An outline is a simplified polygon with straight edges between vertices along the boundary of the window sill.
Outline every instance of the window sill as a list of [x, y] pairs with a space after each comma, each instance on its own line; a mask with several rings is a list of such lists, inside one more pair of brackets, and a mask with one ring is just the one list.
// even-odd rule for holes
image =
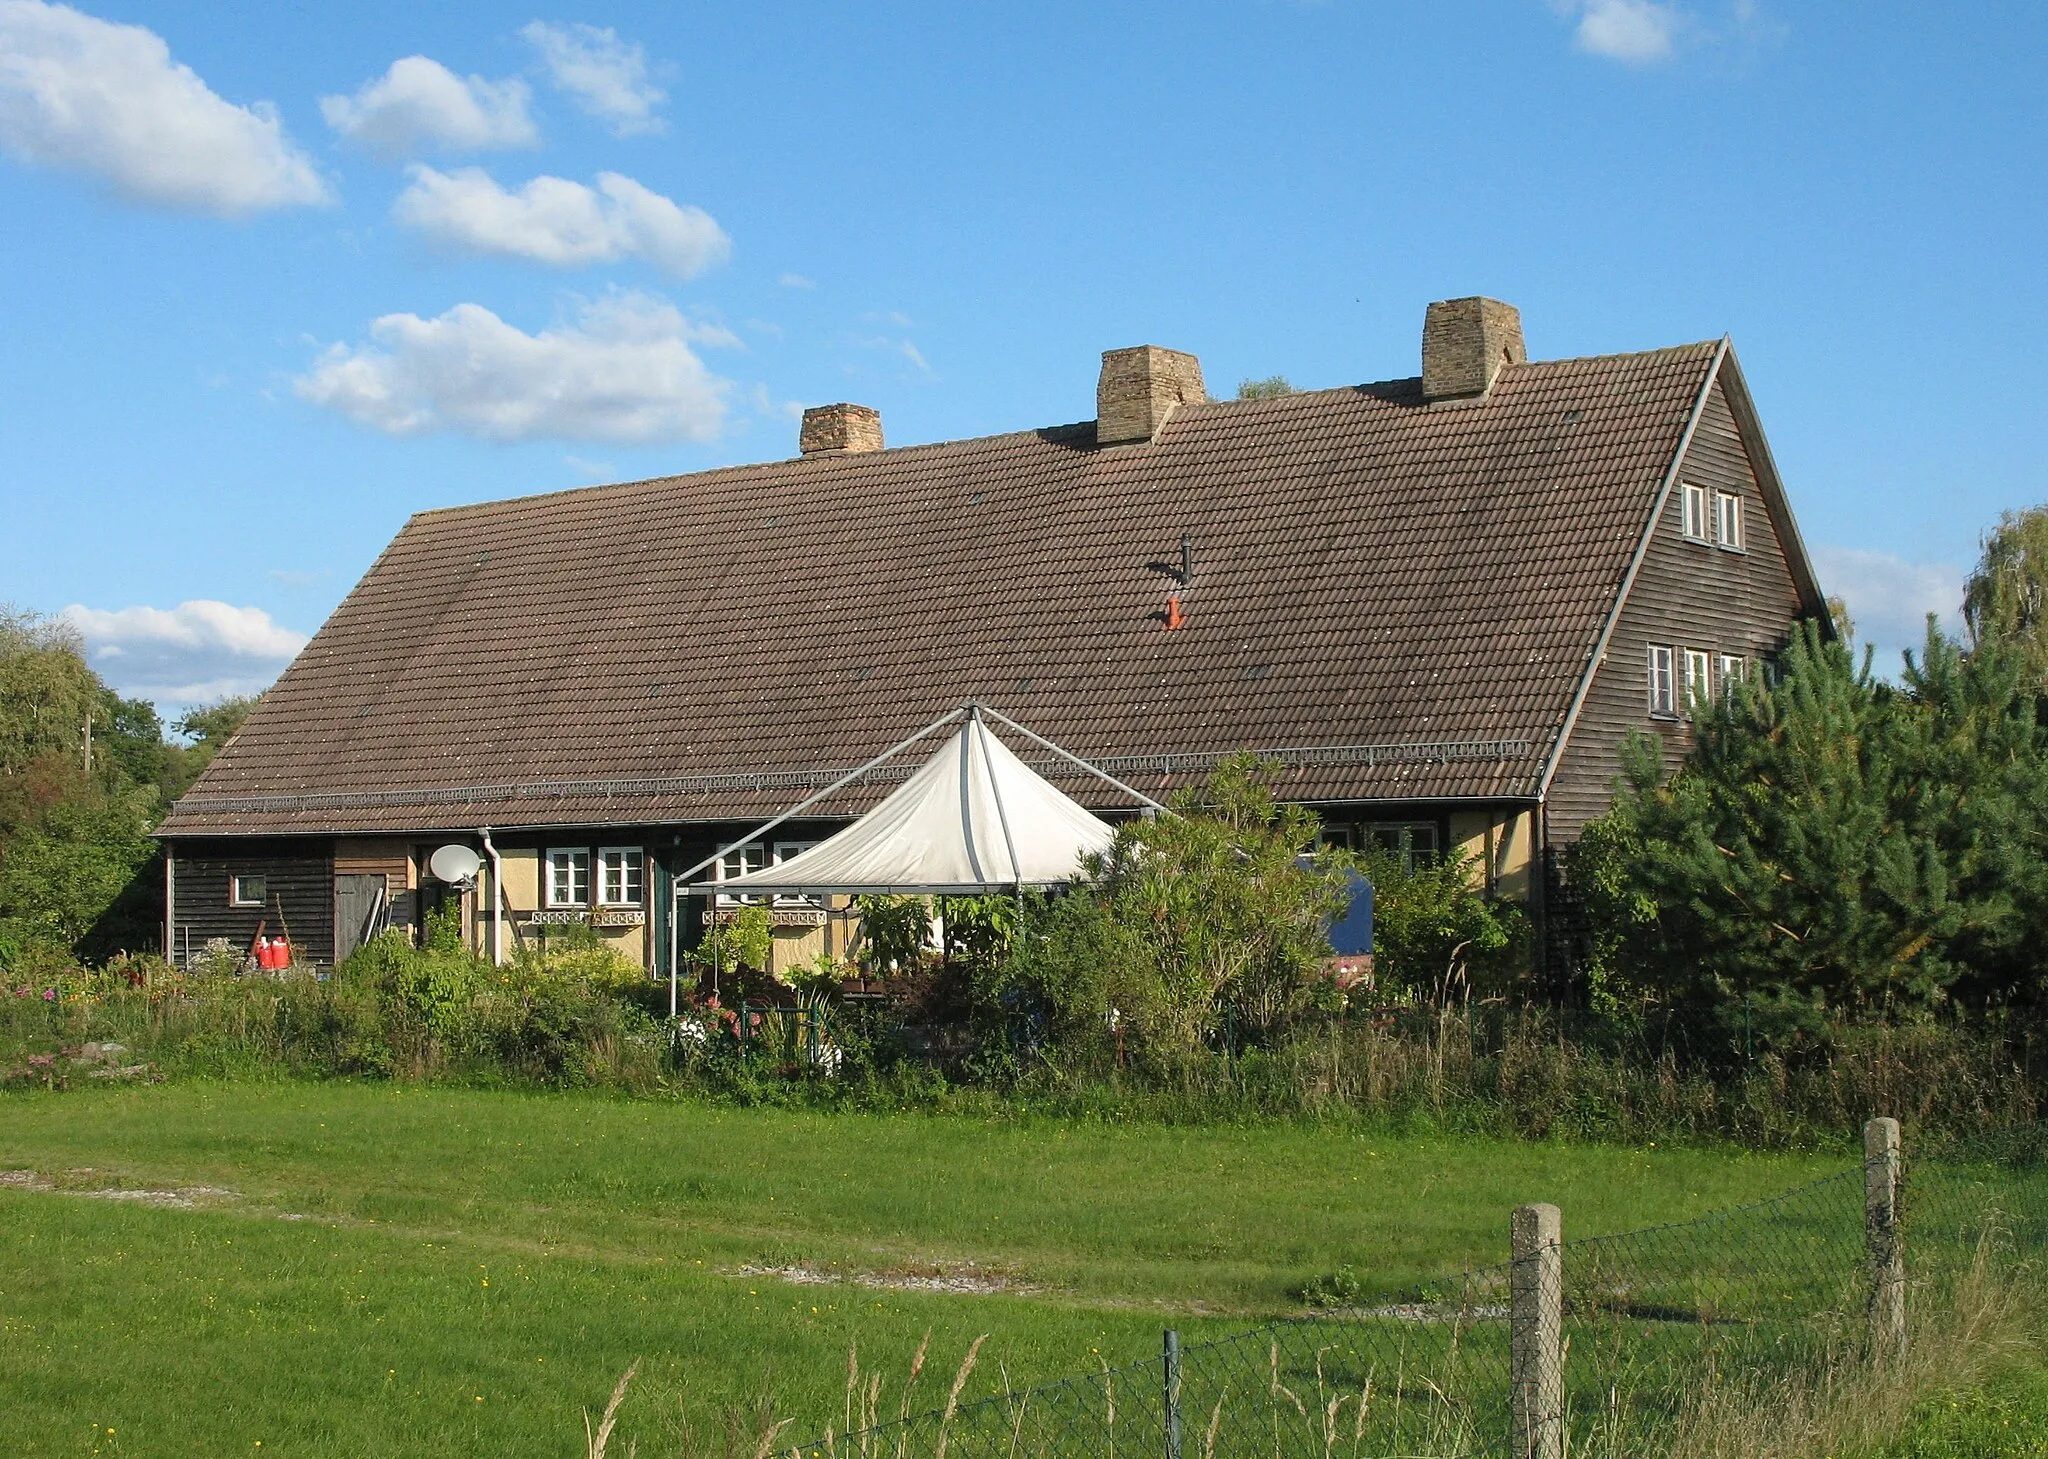
[[1735, 555], [1746, 555], [1746, 548], [1742, 546], [1717, 543], [1715, 545], [1719, 551]]
[[1673, 711], [1652, 711], [1648, 714], [1652, 722], [1677, 725], [1685, 722], [1685, 717]]

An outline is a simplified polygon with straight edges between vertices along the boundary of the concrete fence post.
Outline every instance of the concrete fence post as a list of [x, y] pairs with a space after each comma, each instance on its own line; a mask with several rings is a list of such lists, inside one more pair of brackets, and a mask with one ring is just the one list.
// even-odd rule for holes
[[1561, 1212], [1552, 1204], [1532, 1204], [1516, 1208], [1512, 1220], [1511, 1313], [1511, 1452], [1514, 1459], [1563, 1459], [1563, 1397]]
[[1903, 1351], [1907, 1337], [1904, 1239], [1900, 1218], [1902, 1155], [1900, 1124], [1893, 1118], [1882, 1117], [1869, 1120], [1864, 1127], [1866, 1211], [1866, 1247], [1870, 1268], [1869, 1310], [1873, 1356], [1880, 1360]]

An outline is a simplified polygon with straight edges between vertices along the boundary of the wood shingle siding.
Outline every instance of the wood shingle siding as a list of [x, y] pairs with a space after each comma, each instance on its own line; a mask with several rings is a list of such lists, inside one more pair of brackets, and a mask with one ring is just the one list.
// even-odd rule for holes
[[[1718, 382], [1710, 392], [1639, 571], [1598, 669], [1546, 800], [1549, 838], [1553, 843], [1573, 841], [1586, 822], [1607, 810], [1620, 769], [1619, 747], [1630, 729], [1652, 730], [1663, 739], [1665, 765], [1673, 769], [1691, 747], [1687, 720], [1652, 718], [1648, 695], [1648, 651], [1653, 644], [1673, 648], [1678, 697], [1684, 694], [1682, 653], [1689, 648], [1708, 652], [1717, 661], [1722, 653], [1743, 656], [1753, 672], [1782, 647], [1790, 625], [1803, 611], [1800, 591], [1723, 387]], [[1683, 484], [1703, 486], [1710, 506], [1716, 492], [1735, 492], [1743, 503], [1744, 550], [1737, 552], [1683, 538]]]
[[[246, 950], [261, 924], [268, 935], [289, 934], [302, 958], [326, 965], [333, 957], [333, 861], [325, 843], [299, 841], [262, 843], [196, 842], [175, 847], [175, 905], [171, 919], [175, 940], [171, 955], [181, 963], [213, 937], [227, 938], [240, 951]], [[264, 908], [230, 906], [231, 878], [236, 875], [260, 875], [266, 878], [267, 904]]]

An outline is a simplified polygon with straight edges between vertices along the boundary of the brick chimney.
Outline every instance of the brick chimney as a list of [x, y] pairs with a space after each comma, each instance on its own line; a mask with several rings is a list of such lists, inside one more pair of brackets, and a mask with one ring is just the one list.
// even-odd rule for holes
[[1152, 346], [1104, 351], [1098, 385], [1097, 445], [1106, 445], [1151, 440], [1176, 406], [1203, 402], [1207, 398], [1198, 359], [1194, 355]]
[[804, 457], [872, 452], [885, 448], [879, 411], [866, 406], [847, 402], [805, 409], [800, 432], [800, 451]]
[[1422, 347], [1423, 395], [1430, 400], [1477, 397], [1487, 395], [1504, 365], [1525, 363], [1526, 354], [1518, 309], [1508, 304], [1477, 296], [1431, 303], [1427, 306]]

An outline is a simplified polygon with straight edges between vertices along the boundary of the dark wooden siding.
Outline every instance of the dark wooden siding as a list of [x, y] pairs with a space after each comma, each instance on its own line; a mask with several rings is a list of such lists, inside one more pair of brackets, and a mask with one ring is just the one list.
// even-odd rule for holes
[[[195, 955], [208, 939], [222, 937], [245, 949], [262, 923], [270, 936], [288, 931], [302, 957], [318, 963], [331, 963], [333, 954], [333, 859], [326, 842], [291, 841], [181, 842], [171, 848], [176, 859], [173, 957], [182, 962], [188, 950]], [[269, 905], [261, 909], [230, 906], [230, 878], [238, 874], [266, 876]]]
[[1800, 599], [1782, 546], [1761, 497], [1758, 481], [1719, 383], [1712, 389], [1677, 479], [1707, 488], [1710, 505], [1715, 491], [1735, 492], [1742, 498], [1745, 550], [1739, 554], [1683, 538], [1681, 489], [1674, 487], [1553, 780], [1547, 803], [1547, 829], [1551, 842], [1573, 841], [1585, 823], [1607, 810], [1620, 769], [1619, 746], [1630, 728], [1652, 729], [1664, 739], [1666, 766], [1675, 766], [1691, 746], [1686, 722], [1653, 719], [1649, 712], [1647, 655], [1651, 645], [1672, 646], [1678, 695], [1683, 698], [1683, 649], [1692, 648], [1719, 654], [1740, 654], [1754, 666], [1779, 650], [1800, 612]]

